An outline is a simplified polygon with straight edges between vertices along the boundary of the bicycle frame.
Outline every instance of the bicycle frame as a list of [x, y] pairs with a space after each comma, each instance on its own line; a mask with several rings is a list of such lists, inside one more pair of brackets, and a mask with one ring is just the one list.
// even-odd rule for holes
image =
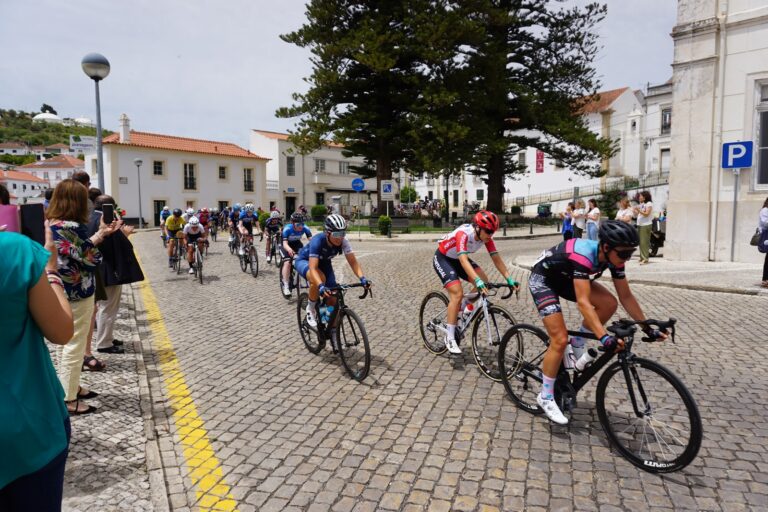
[[[463, 339], [465, 333], [474, 322], [481, 309], [478, 305], [479, 302], [483, 312], [486, 325], [486, 332], [489, 337], [489, 343], [491, 332], [490, 317], [488, 313], [488, 309], [492, 304], [488, 297], [497, 295], [496, 289], [509, 286], [506, 283], [502, 285], [500, 284], [487, 283], [489, 290], [487, 294], [481, 294], [475, 302], [475, 306], [469, 317], [461, 325], [460, 330], [457, 325], [455, 333], [457, 343]], [[433, 326], [444, 334], [447, 334], [447, 328], [437, 325]], [[509, 293], [501, 297], [503, 301], [512, 295], [511, 288]], [[462, 312], [460, 310], [459, 315], [459, 321], [461, 321]]]

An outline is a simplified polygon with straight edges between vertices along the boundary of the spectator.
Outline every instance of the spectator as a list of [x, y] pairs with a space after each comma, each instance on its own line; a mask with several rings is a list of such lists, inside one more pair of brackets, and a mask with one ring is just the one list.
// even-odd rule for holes
[[56, 186], [51, 202], [46, 214], [49, 220], [58, 254], [58, 266], [71, 309], [74, 323], [74, 333], [72, 339], [61, 350], [59, 360], [58, 375], [65, 392], [65, 402], [71, 415], [94, 413], [95, 408], [79, 400], [98, 396], [80, 386], [80, 377], [85, 349], [90, 328], [94, 306], [95, 279], [93, 273], [101, 259], [101, 255], [96, 246], [117, 229], [117, 221], [107, 226], [102, 222], [97, 232], [88, 238], [85, 224], [88, 218], [88, 206], [87, 189], [73, 179], [65, 179]]
[[573, 233], [573, 237], [577, 239], [582, 238], [586, 225], [586, 213], [584, 207], [584, 203], [582, 199], [578, 199], [575, 204], [576, 209], [572, 211]]
[[588, 239], [593, 240], [598, 240], [598, 229], [601, 213], [598, 207], [595, 199], [590, 199], [588, 202], [588, 210], [586, 226], [587, 228], [587, 235]]
[[47, 209], [48, 207], [53, 194], [53, 189], [49, 188], [45, 190], [44, 197], [44, 208]]
[[640, 254], [640, 264], [643, 265], [649, 263], [650, 240], [653, 217], [653, 206], [650, 192], [646, 191], [642, 191], [639, 195], [639, 205], [633, 209], [637, 217], [637, 224], [640, 242], [639, 248]]
[[72, 313], [57, 268], [56, 248], [47, 223], [45, 248], [19, 233], [0, 233], [0, 251], [3, 255], [4, 270], [0, 276], [0, 333], [0, 374], [4, 384], [0, 399], [0, 451], [2, 458], [0, 465], [0, 511], [59, 511], [61, 506], [65, 465], [68, 453], [70, 422], [63, 400], [63, 393], [43, 337], [58, 345], [66, 344], [74, 334]]
[[[761, 233], [765, 230], [768, 230], [768, 197], [764, 202], [759, 214], [759, 226]], [[763, 270], [762, 281], [761, 287], [768, 288], [768, 253], [766, 253]]]
[[[91, 187], [90, 177], [87, 172], [82, 171], [78, 171], [72, 174], [72, 179], [80, 183], [85, 186], [88, 191]], [[89, 194], [88, 201], [88, 216], [90, 216], [93, 209], [93, 203]]]
[[629, 198], [625, 197], [620, 200], [620, 208], [616, 215], [615, 219], [631, 224], [633, 221], [633, 209], [631, 208]]
[[564, 240], [568, 240], [573, 238], [573, 228], [572, 215], [574, 207], [573, 202], [569, 202], [566, 207], [565, 212], [561, 213], [561, 218], [563, 219], [562, 232]]
[[9, 205], [10, 203], [10, 194], [8, 190], [4, 185], [0, 183], [0, 205]]

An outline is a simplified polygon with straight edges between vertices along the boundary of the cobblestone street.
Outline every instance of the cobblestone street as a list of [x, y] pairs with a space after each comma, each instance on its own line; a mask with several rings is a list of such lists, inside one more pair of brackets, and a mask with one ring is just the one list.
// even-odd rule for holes
[[[517, 409], [506, 397], [503, 387], [481, 375], [468, 351], [457, 361], [429, 353], [420, 341], [418, 311], [425, 293], [440, 287], [430, 263], [435, 243], [350, 240], [368, 278], [375, 283], [373, 299], [359, 300], [350, 292], [347, 302], [365, 322], [373, 352], [371, 374], [361, 385], [349, 379], [339, 359], [327, 348], [317, 356], [307, 352], [297, 329], [295, 300], [287, 302], [279, 294], [276, 267], [266, 267], [261, 243], [261, 270], [257, 279], [243, 273], [221, 239], [211, 246], [202, 287], [191, 275], [170, 273], [157, 232], [143, 232], [132, 237], [149, 282], [149, 289], [133, 288], [151, 392], [155, 426], [172, 510], [223, 509], [247, 511], [486, 510], [765, 510], [768, 506], [768, 429], [765, 425], [768, 379], [760, 368], [768, 356], [766, 325], [767, 297], [644, 286], [632, 287], [649, 317], [679, 319], [677, 344], [638, 345], [635, 351], [670, 368], [683, 380], [696, 398], [703, 421], [705, 438], [697, 459], [681, 472], [664, 476], [643, 473], [610, 449], [595, 412], [593, 384], [580, 396], [578, 412], [568, 430], [551, 428], [545, 420]], [[530, 254], [558, 242], [558, 236], [497, 243], [508, 265], [518, 254]], [[502, 304], [521, 322], [540, 324], [526, 289]], [[342, 257], [334, 260], [339, 283], [353, 276]], [[577, 326], [578, 308], [563, 302], [569, 326]], [[498, 278], [486, 253], [477, 253], [475, 261]], [[517, 276], [526, 281], [527, 272], [517, 269]]]

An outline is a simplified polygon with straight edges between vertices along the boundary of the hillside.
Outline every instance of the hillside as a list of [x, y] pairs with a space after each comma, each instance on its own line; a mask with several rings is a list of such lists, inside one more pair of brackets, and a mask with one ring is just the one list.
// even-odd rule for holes
[[[69, 135], [75, 135], [96, 136], [96, 129], [90, 127], [70, 126], [41, 122], [33, 123], [32, 118], [39, 113], [0, 109], [0, 142], [23, 142], [30, 146], [50, 145], [60, 143], [69, 145]], [[103, 136], [113, 133], [108, 130], [103, 130]]]

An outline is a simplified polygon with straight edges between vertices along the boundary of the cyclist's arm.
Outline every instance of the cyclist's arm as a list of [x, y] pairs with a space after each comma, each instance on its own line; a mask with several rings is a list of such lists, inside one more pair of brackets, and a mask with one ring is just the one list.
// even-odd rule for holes
[[612, 279], [618, 296], [619, 302], [632, 319], [636, 321], [641, 321], [646, 319], [642, 309], [633, 294], [626, 279], [620, 278], [622, 279]]
[[354, 253], [351, 252], [345, 255], [347, 261], [350, 267], [358, 278], [362, 278], [364, 275], [361, 266]]
[[509, 276], [509, 272], [503, 260], [500, 255], [496, 252], [491, 253], [491, 258], [495, 266], [504, 278], [506, 280]]
[[573, 279], [573, 283], [578, 307], [586, 326], [598, 339], [608, 333], [599, 318], [590, 300], [591, 290], [591, 281], [588, 279]]
[[479, 277], [470, 262], [469, 258], [468, 253], [458, 253], [458, 259], [462, 267], [466, 273], [468, 277], [468, 281], [472, 283], [475, 279]]

